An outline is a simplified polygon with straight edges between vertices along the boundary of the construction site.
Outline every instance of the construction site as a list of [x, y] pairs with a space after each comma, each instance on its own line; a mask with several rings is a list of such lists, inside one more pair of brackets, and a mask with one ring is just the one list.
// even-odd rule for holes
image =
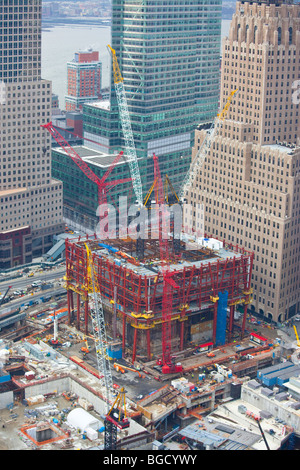
[[[107, 330], [112, 342], [112, 352], [117, 349], [117, 354], [126, 355], [133, 363], [137, 360], [150, 361], [156, 357], [162, 357], [163, 350], [169, 348], [181, 360], [185, 350], [192, 344], [223, 345], [233, 339], [234, 314], [238, 305], [242, 305], [245, 319], [251, 296], [250, 282], [253, 259], [252, 255], [237, 247], [226, 246], [215, 250], [195, 245], [194, 250], [186, 250], [182, 241], [176, 253], [171, 254], [168, 275], [172, 280], [172, 286], [164, 292], [164, 273], [160, 257], [159, 241], [151, 240], [144, 242], [144, 258], [138, 260], [135, 241], [106, 240], [105, 244], [100, 242], [96, 236], [91, 238], [66, 241], [66, 287], [68, 294], [68, 314], [70, 322], [74, 321], [78, 329], [88, 334], [92, 332], [88, 303], [88, 282], [86, 244], [90, 248], [93, 258], [96, 285], [100, 286]], [[173, 302], [166, 318], [166, 308], [167, 300]], [[244, 336], [244, 321], [239, 332], [239, 338]], [[229, 319], [229, 326], [226, 334], [227, 315]], [[172, 252], [172, 241], [168, 241], [170, 248], [169, 252]]]
[[[213, 136], [217, 135], [235, 90], [230, 95], [223, 111], [217, 116], [184, 181], [179, 196], [172, 190], [172, 199], [164, 190], [165, 186], [157, 157], [153, 154], [154, 182], [147, 195], [143, 197], [141, 179], [132, 134], [123, 83], [114, 52], [111, 48], [115, 84], [126, 150], [124, 156], [129, 168], [138, 211], [156, 212], [157, 218], [148, 217], [152, 224], [138, 223], [138, 237], [101, 237], [98, 233], [82, 234], [65, 240], [65, 274], [62, 279], [67, 298], [50, 305], [30, 305], [27, 311], [4, 325], [0, 347], [0, 415], [1, 423], [0, 440], [5, 449], [150, 449], [154, 450], [213, 449], [260, 449], [266, 446], [278, 450], [294, 433], [300, 435], [300, 424], [298, 418], [298, 386], [291, 382], [300, 372], [297, 360], [286, 365], [283, 379], [281, 361], [286, 360], [279, 345], [280, 340], [271, 328], [266, 335], [253, 330], [248, 316], [252, 297], [251, 279], [254, 253], [226, 242], [175, 228], [175, 219], [168, 214], [171, 206], [185, 207], [185, 196], [208, 152]], [[107, 193], [120, 180], [106, 181], [123, 152], [119, 154], [101, 180], [88, 165], [50, 123], [43, 126], [66, 154], [98, 189], [98, 204], [104, 209], [100, 221], [109, 215]], [[261, 408], [257, 409], [259, 388], [266, 384], [255, 382], [262, 370], [269, 369], [266, 377], [273, 379], [267, 404], [261, 397]], [[283, 401], [282, 390], [291, 379], [290, 394], [286, 396], [281, 419], [277, 421], [279, 402]], [[286, 410], [290, 405], [289, 416], [293, 415], [293, 425], [288, 427]], [[261, 419], [269, 433], [267, 441], [260, 425]], [[249, 379], [256, 396], [250, 402]], [[24, 334], [13, 337], [20, 329]], [[31, 332], [23, 326], [30, 324]], [[231, 402], [235, 404], [228, 415]], [[298, 344], [290, 349], [298, 350]]]
[[[251, 294], [249, 283], [253, 260], [252, 253], [209, 239], [193, 241], [188, 235], [174, 245], [172, 237], [167, 243], [169, 264], [161, 262], [162, 240], [149, 240], [136, 252], [137, 240], [99, 240], [96, 235], [66, 239], [65, 276], [60, 268], [53, 276], [55, 283], [64, 286], [66, 294], [54, 303], [52, 297], [46, 302], [32, 304], [2, 329], [0, 347], [0, 441], [5, 449], [107, 449], [183, 450], [188, 449], [265, 449], [264, 436], [256, 425], [258, 415], [265, 431], [270, 430], [267, 440], [269, 448], [280, 449], [294, 434], [300, 435], [298, 403], [299, 385], [296, 378], [300, 372], [298, 355], [300, 341], [283, 350], [277, 329], [255, 323], [248, 311]], [[36, 296], [44, 296], [41, 283], [35, 281]], [[249, 391], [259, 395], [249, 402]], [[25, 293], [24, 305], [32, 292]], [[285, 394], [286, 386], [293, 393]], [[269, 401], [259, 404], [258, 398]], [[41, 275], [36, 268], [35, 276]]]
[[[256, 422], [259, 415], [263, 429], [273, 431], [268, 436], [268, 445], [273, 449], [278, 449], [294, 434], [300, 436], [299, 387], [297, 380], [300, 370], [296, 360], [287, 360], [293, 350], [300, 351], [295, 344], [283, 351], [276, 330], [263, 325], [259, 329], [247, 319], [244, 338], [216, 347], [211, 341], [205, 344], [191, 343], [180, 354], [180, 372], [163, 373], [156, 355], [151, 361], [138, 357], [132, 364], [132, 350], [126, 348], [125, 353], [111, 343], [110, 334], [106, 337], [108, 348], [105, 363], [106, 373], [103, 377], [103, 366], [97, 361], [97, 335], [78, 330], [75, 320], [69, 324], [66, 301], [61, 300], [57, 308], [33, 306], [27, 312], [27, 321], [34, 332], [17, 341], [2, 339], [0, 345], [1, 372], [0, 381], [0, 440], [2, 449], [40, 449], [44, 450], [85, 449], [152, 449], [179, 450], [199, 448], [209, 442], [212, 448], [251, 449], [265, 449], [265, 444]], [[107, 417], [120, 397], [125, 398], [119, 407], [122, 411], [122, 419], [114, 412], [114, 440], [107, 439]], [[238, 338], [244, 318], [234, 319], [234, 338]], [[104, 378], [111, 378], [108, 388]]]

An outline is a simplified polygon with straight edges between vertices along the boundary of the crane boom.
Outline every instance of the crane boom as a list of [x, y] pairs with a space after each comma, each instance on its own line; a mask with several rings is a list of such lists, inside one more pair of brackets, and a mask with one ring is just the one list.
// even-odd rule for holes
[[[110, 405], [111, 398], [113, 394], [113, 384], [111, 368], [107, 352], [108, 343], [107, 340], [104, 315], [102, 299], [100, 288], [96, 286], [94, 268], [91, 251], [87, 244], [85, 244], [86, 250], [87, 274], [87, 283], [86, 287], [89, 294], [90, 306], [90, 314], [92, 321], [93, 330], [95, 341], [95, 346], [100, 383], [105, 390], [106, 413], [104, 423], [105, 427], [104, 450], [115, 450], [117, 442], [117, 428], [122, 429], [128, 428], [130, 424], [126, 414], [125, 391], [123, 387], [112, 405]], [[124, 412], [122, 408], [123, 404]]]
[[113, 391], [113, 383], [110, 365], [107, 355], [107, 342], [103, 308], [102, 299], [101, 294], [95, 284], [94, 268], [92, 261], [92, 254], [87, 244], [85, 244], [87, 257], [87, 280], [90, 304], [90, 312], [95, 340], [95, 346], [98, 370], [100, 375], [100, 379], [101, 385], [105, 388], [106, 394], [107, 413], [109, 412], [110, 398]]
[[[169, 263], [169, 254], [167, 236], [167, 214], [162, 179], [158, 161], [158, 157], [154, 153], [153, 157], [154, 163], [154, 181], [156, 181], [156, 198], [158, 218], [159, 237], [160, 249], [160, 254], [161, 262], [165, 263]], [[161, 211], [161, 220], [160, 217], [160, 209]]]
[[2, 305], [8, 293], [12, 286], [8, 286], [8, 287], [2, 298], [0, 300], [0, 306]]
[[160, 258], [162, 265], [163, 285], [162, 308], [162, 373], [182, 372], [182, 365], [177, 365], [172, 362], [171, 345], [172, 334], [171, 329], [171, 318], [173, 306], [173, 289], [178, 289], [179, 287], [174, 280], [169, 270], [169, 265], [170, 261], [167, 234], [167, 217], [164, 191], [163, 190], [163, 184], [157, 156], [154, 154], [154, 176], [156, 183], [156, 201], [159, 206], [158, 213], [160, 217], [159, 210], [161, 210], [161, 218], [158, 217], [159, 240], [160, 252]]
[[300, 347], [300, 342], [296, 327], [297, 326], [293, 325], [295, 334], [297, 341], [297, 346]]
[[189, 170], [185, 176], [179, 194], [179, 199], [183, 201], [188, 191], [194, 182], [195, 178], [202, 166], [210, 149], [213, 140], [219, 133], [223, 120], [224, 120], [234, 95], [236, 94], [238, 90], [233, 90], [230, 94], [222, 111], [217, 116], [214, 120], [201, 146], [192, 162]]
[[98, 184], [102, 181], [97, 177], [87, 164], [77, 153], [66, 140], [62, 136], [53, 125], [51, 121], [48, 123], [40, 126], [46, 129], [50, 132], [52, 136], [61, 147], [72, 159], [81, 170], [85, 173], [87, 177], [95, 183]]
[[108, 46], [112, 55], [113, 70], [114, 82], [117, 98], [123, 133], [125, 142], [126, 153], [126, 159], [129, 165], [134, 191], [138, 202], [141, 206], [143, 205], [142, 186], [140, 173], [137, 158], [130, 119], [127, 102], [123, 80], [119, 67], [115, 51], [109, 44]]
[[91, 181], [97, 184], [98, 188], [98, 205], [107, 205], [107, 194], [109, 189], [118, 184], [122, 184], [131, 181], [131, 178], [123, 179], [119, 179], [110, 181], [106, 181], [117, 164], [123, 155], [122, 151], [116, 156], [112, 164], [104, 174], [101, 179], [96, 175], [82, 158], [78, 154], [74, 149], [62, 135], [58, 131], [53, 125], [52, 122], [50, 122], [40, 127], [47, 129], [55, 140], [66, 153], [82, 171]]

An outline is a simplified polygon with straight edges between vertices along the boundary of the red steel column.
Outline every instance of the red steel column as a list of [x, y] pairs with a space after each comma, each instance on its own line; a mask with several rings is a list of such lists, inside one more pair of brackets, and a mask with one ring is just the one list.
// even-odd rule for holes
[[180, 330], [180, 351], [184, 350], [183, 349], [184, 337], [184, 321], [181, 321]]
[[73, 291], [70, 290], [69, 293], [70, 291], [70, 300], [71, 316], [71, 320], [75, 319], [74, 318], [74, 306]]
[[137, 328], [134, 328], [134, 336], [133, 349], [132, 360], [132, 364], [134, 364], [136, 357], [137, 340]]
[[71, 322], [71, 307], [70, 294], [70, 290], [67, 290], [67, 299], [68, 315], [68, 323], [70, 326]]
[[234, 316], [234, 312], [235, 306], [233, 303], [231, 306], [230, 304], [230, 308], [229, 325], [229, 336], [228, 341], [231, 342], [232, 336], [233, 324]]
[[123, 314], [123, 323], [122, 340], [122, 356], [124, 359], [125, 355], [125, 351], [126, 337], [126, 316], [124, 312]]
[[77, 293], [77, 328], [80, 332], [80, 295], [81, 294]]
[[146, 333], [147, 335], [147, 354], [148, 360], [151, 360], [151, 352], [150, 335], [150, 328], [148, 328]]

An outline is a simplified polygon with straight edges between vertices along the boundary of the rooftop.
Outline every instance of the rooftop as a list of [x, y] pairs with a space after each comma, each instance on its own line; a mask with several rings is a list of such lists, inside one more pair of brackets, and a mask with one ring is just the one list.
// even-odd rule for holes
[[4, 190], [0, 191], [0, 197], [4, 197], [8, 195], [12, 195], [21, 193], [27, 190], [27, 188], [25, 187], [21, 188], [11, 188], [7, 190]]
[[295, 145], [283, 143], [280, 143], [276, 144], [266, 145], [272, 150], [277, 150], [277, 151], [289, 154], [293, 154], [294, 151], [297, 147]]
[[254, 3], [261, 4], [272, 5], [279, 6], [283, 4], [294, 4], [293, 0], [241, 0], [241, 3]]
[[[275, 415], [268, 413], [248, 402], [241, 399], [238, 399], [219, 406], [217, 410], [213, 412], [206, 417], [205, 422], [208, 431], [212, 433], [218, 433], [218, 435], [231, 441], [239, 442], [245, 446], [250, 447], [254, 450], [266, 450], [266, 445], [263, 439], [256, 421], [252, 416], [261, 416], [260, 424], [265, 434], [270, 450], [278, 450], [282, 442], [288, 434], [288, 430], [286, 429], [284, 424], [277, 420]], [[226, 426], [227, 430], [221, 428]]]
[[106, 110], [110, 110], [111, 106], [110, 104], [110, 100], [98, 100], [100, 101], [96, 101], [88, 104], [90, 105], [88, 106], [92, 106]]
[[215, 426], [211, 426], [210, 431], [202, 429], [202, 424], [195, 423], [188, 426], [178, 433], [194, 442], [202, 443], [206, 448], [208, 447], [213, 449], [228, 450], [242, 450], [249, 449], [261, 438], [260, 436], [248, 431], [239, 429], [228, 425], [215, 423]]
[[[144, 248], [144, 256], [142, 260], [137, 260], [136, 245], [135, 240], [129, 239], [114, 239], [104, 240], [103, 244], [99, 244], [99, 240], [90, 239], [89, 246], [93, 253], [114, 263], [119, 262], [139, 275], [150, 277], [155, 277], [157, 273], [162, 272], [164, 264], [161, 261], [159, 243], [154, 233], [149, 231], [148, 237], [145, 241]], [[168, 265], [169, 270], [181, 272], [186, 268], [200, 268], [211, 263], [242, 257], [244, 255], [249, 255], [249, 253], [241, 249], [230, 248], [222, 244], [217, 248], [213, 248], [201, 243], [201, 239], [195, 242], [184, 234], [181, 234], [181, 244], [180, 256], [176, 255], [171, 247], [172, 241], [171, 236], [168, 242], [170, 249], [170, 262]], [[76, 239], [73, 243], [84, 246], [85, 240]], [[205, 239], [209, 241], [215, 239]], [[149, 236], [153, 237], [150, 240]]]
[[[73, 148], [79, 156], [86, 162], [101, 168], [107, 169], [111, 166], [115, 159], [117, 155], [115, 154], [110, 154], [99, 151], [94, 150], [86, 146], [79, 145], [81, 146], [73, 146]], [[121, 165], [127, 162], [122, 155], [118, 161], [117, 165]], [[59, 147], [55, 147], [55, 151], [59, 153], [66, 154], [64, 150]]]

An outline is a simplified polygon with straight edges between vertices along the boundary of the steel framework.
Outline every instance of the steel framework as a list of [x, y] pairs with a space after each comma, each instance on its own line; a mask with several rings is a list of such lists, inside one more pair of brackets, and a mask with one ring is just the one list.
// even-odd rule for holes
[[[101, 291], [103, 304], [107, 317], [106, 322], [111, 325], [113, 316], [113, 307], [111, 301], [115, 299], [117, 307], [117, 316], [122, 326], [122, 344], [124, 352], [128, 341], [127, 334], [133, 334], [133, 340], [130, 346], [132, 353], [132, 363], [136, 360], [138, 339], [146, 336], [146, 355], [150, 359], [152, 354], [151, 335], [161, 329], [164, 321], [162, 313], [164, 275], [162, 271], [138, 273], [139, 263], [133, 264], [118, 256], [117, 252], [96, 254], [100, 247], [96, 235], [83, 240], [66, 240], [66, 286], [68, 293], [68, 309], [69, 321], [76, 321], [78, 329], [81, 329], [81, 300], [84, 304], [84, 322], [85, 332], [88, 333], [88, 302], [86, 252], [85, 243], [94, 251], [93, 258], [95, 277], [95, 283]], [[230, 340], [233, 327], [234, 310], [237, 303], [244, 306], [242, 334], [244, 333], [247, 308], [252, 298], [251, 281], [253, 254], [239, 247], [224, 242], [224, 247], [228, 252], [228, 257], [215, 257], [205, 249], [186, 253], [190, 260], [189, 266], [179, 264], [169, 273], [173, 280], [180, 287], [172, 290], [172, 311], [169, 316], [169, 320], [180, 332], [178, 337], [172, 337], [172, 341], [177, 351], [186, 348], [185, 338], [191, 317], [197, 312], [201, 314], [209, 310], [213, 313], [213, 339], [215, 343], [219, 292], [227, 291], [230, 310], [228, 333], [228, 340]], [[146, 251], [152, 259], [159, 256], [159, 246], [157, 241], [146, 241]], [[130, 240], [122, 240], [121, 245], [123, 252], [129, 253], [136, 245]], [[143, 270], [148, 260], [143, 259]], [[74, 295], [78, 298], [76, 308]], [[118, 244], [114, 239], [110, 244]], [[118, 286], [116, 294], [114, 286]]]

